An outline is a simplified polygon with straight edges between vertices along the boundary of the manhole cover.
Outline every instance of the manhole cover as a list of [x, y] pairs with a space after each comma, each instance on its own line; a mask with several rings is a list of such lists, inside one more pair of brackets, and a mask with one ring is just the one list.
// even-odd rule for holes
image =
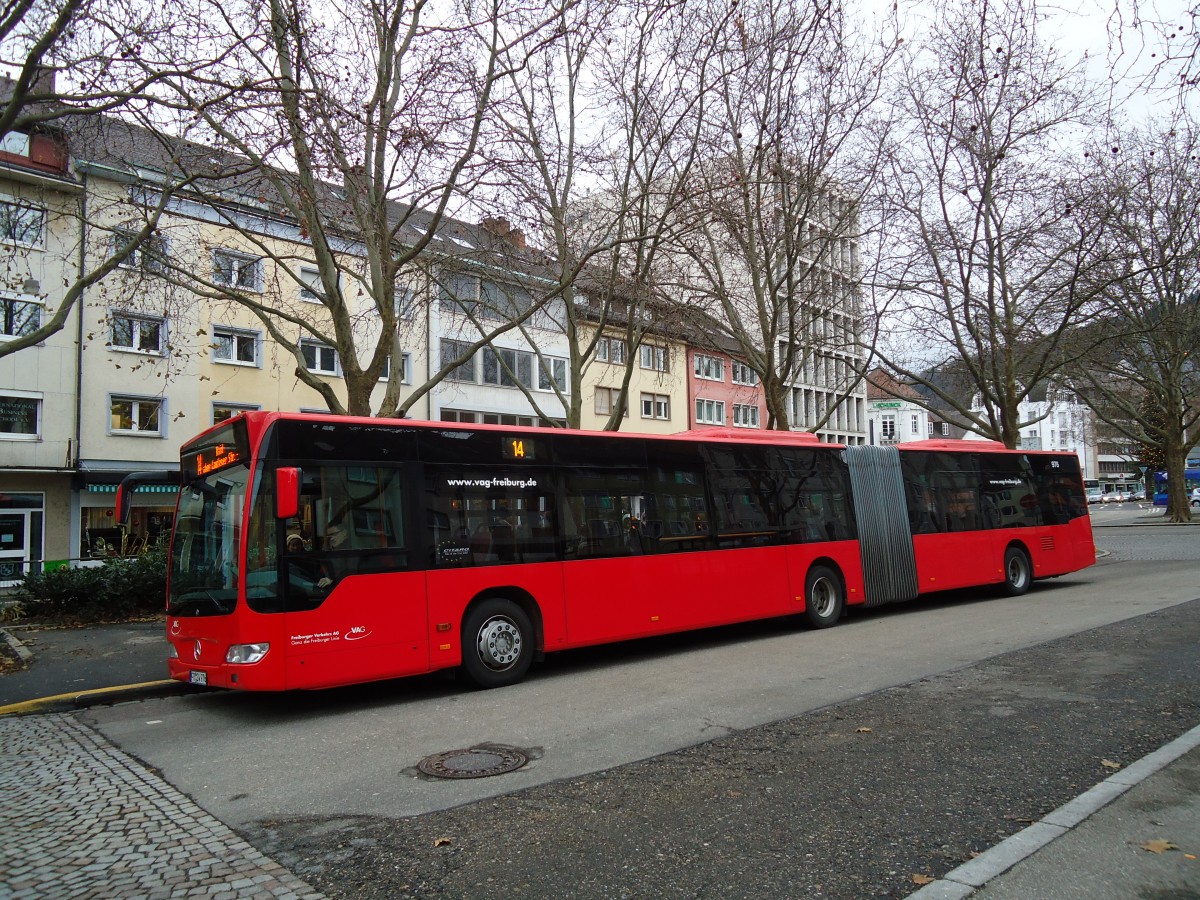
[[526, 764], [528, 757], [520, 751], [512, 748], [492, 746], [482, 746], [473, 748], [448, 751], [432, 755], [420, 761], [417, 766], [418, 770], [427, 775], [443, 778], [479, 778], [503, 774], [518, 769]]

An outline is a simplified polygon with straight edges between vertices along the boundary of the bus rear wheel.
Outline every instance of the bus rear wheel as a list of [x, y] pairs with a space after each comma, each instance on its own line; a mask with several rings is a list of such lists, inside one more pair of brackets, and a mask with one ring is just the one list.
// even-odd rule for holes
[[840, 577], [835, 571], [825, 565], [816, 565], [809, 570], [805, 585], [805, 606], [804, 617], [810, 626], [818, 629], [831, 627], [836, 624], [841, 617], [845, 607], [845, 594]]
[[526, 613], [514, 603], [502, 598], [488, 598], [472, 608], [464, 618], [462, 630], [462, 650], [463, 670], [468, 680], [476, 686], [484, 689], [505, 686], [519, 682], [528, 673], [534, 654], [532, 623]]
[[1005, 579], [1002, 586], [1003, 593], [1007, 596], [1019, 596], [1028, 592], [1032, 579], [1032, 567], [1028, 556], [1023, 549], [1016, 547], [1010, 547], [1005, 550], [1004, 563], [1004, 569]]

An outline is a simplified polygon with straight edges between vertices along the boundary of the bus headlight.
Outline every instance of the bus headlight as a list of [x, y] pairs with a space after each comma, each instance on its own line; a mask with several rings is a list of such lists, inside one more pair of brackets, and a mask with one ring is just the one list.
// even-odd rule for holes
[[231, 645], [226, 656], [226, 663], [233, 664], [252, 664], [261, 661], [267, 654], [269, 650], [268, 642]]
[[171, 659], [178, 659], [179, 656], [177, 648], [174, 643], [169, 643], [168, 658]]

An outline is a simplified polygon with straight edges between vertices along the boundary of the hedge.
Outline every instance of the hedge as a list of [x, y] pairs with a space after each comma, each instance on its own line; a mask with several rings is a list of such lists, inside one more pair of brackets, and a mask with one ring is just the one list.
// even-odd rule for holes
[[62, 568], [47, 572], [29, 573], [16, 587], [15, 596], [23, 617], [78, 622], [120, 621], [162, 614], [165, 606], [166, 588], [166, 551], [160, 548], [153, 548], [136, 557], [109, 559], [100, 567]]

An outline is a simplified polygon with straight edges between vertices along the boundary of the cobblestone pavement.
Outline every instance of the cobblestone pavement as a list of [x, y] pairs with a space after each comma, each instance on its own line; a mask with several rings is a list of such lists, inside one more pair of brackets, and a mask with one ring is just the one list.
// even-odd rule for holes
[[0, 718], [0, 840], [0, 898], [140, 897], [275, 898], [314, 900], [322, 896], [153, 773], [91, 730], [67, 715]]

